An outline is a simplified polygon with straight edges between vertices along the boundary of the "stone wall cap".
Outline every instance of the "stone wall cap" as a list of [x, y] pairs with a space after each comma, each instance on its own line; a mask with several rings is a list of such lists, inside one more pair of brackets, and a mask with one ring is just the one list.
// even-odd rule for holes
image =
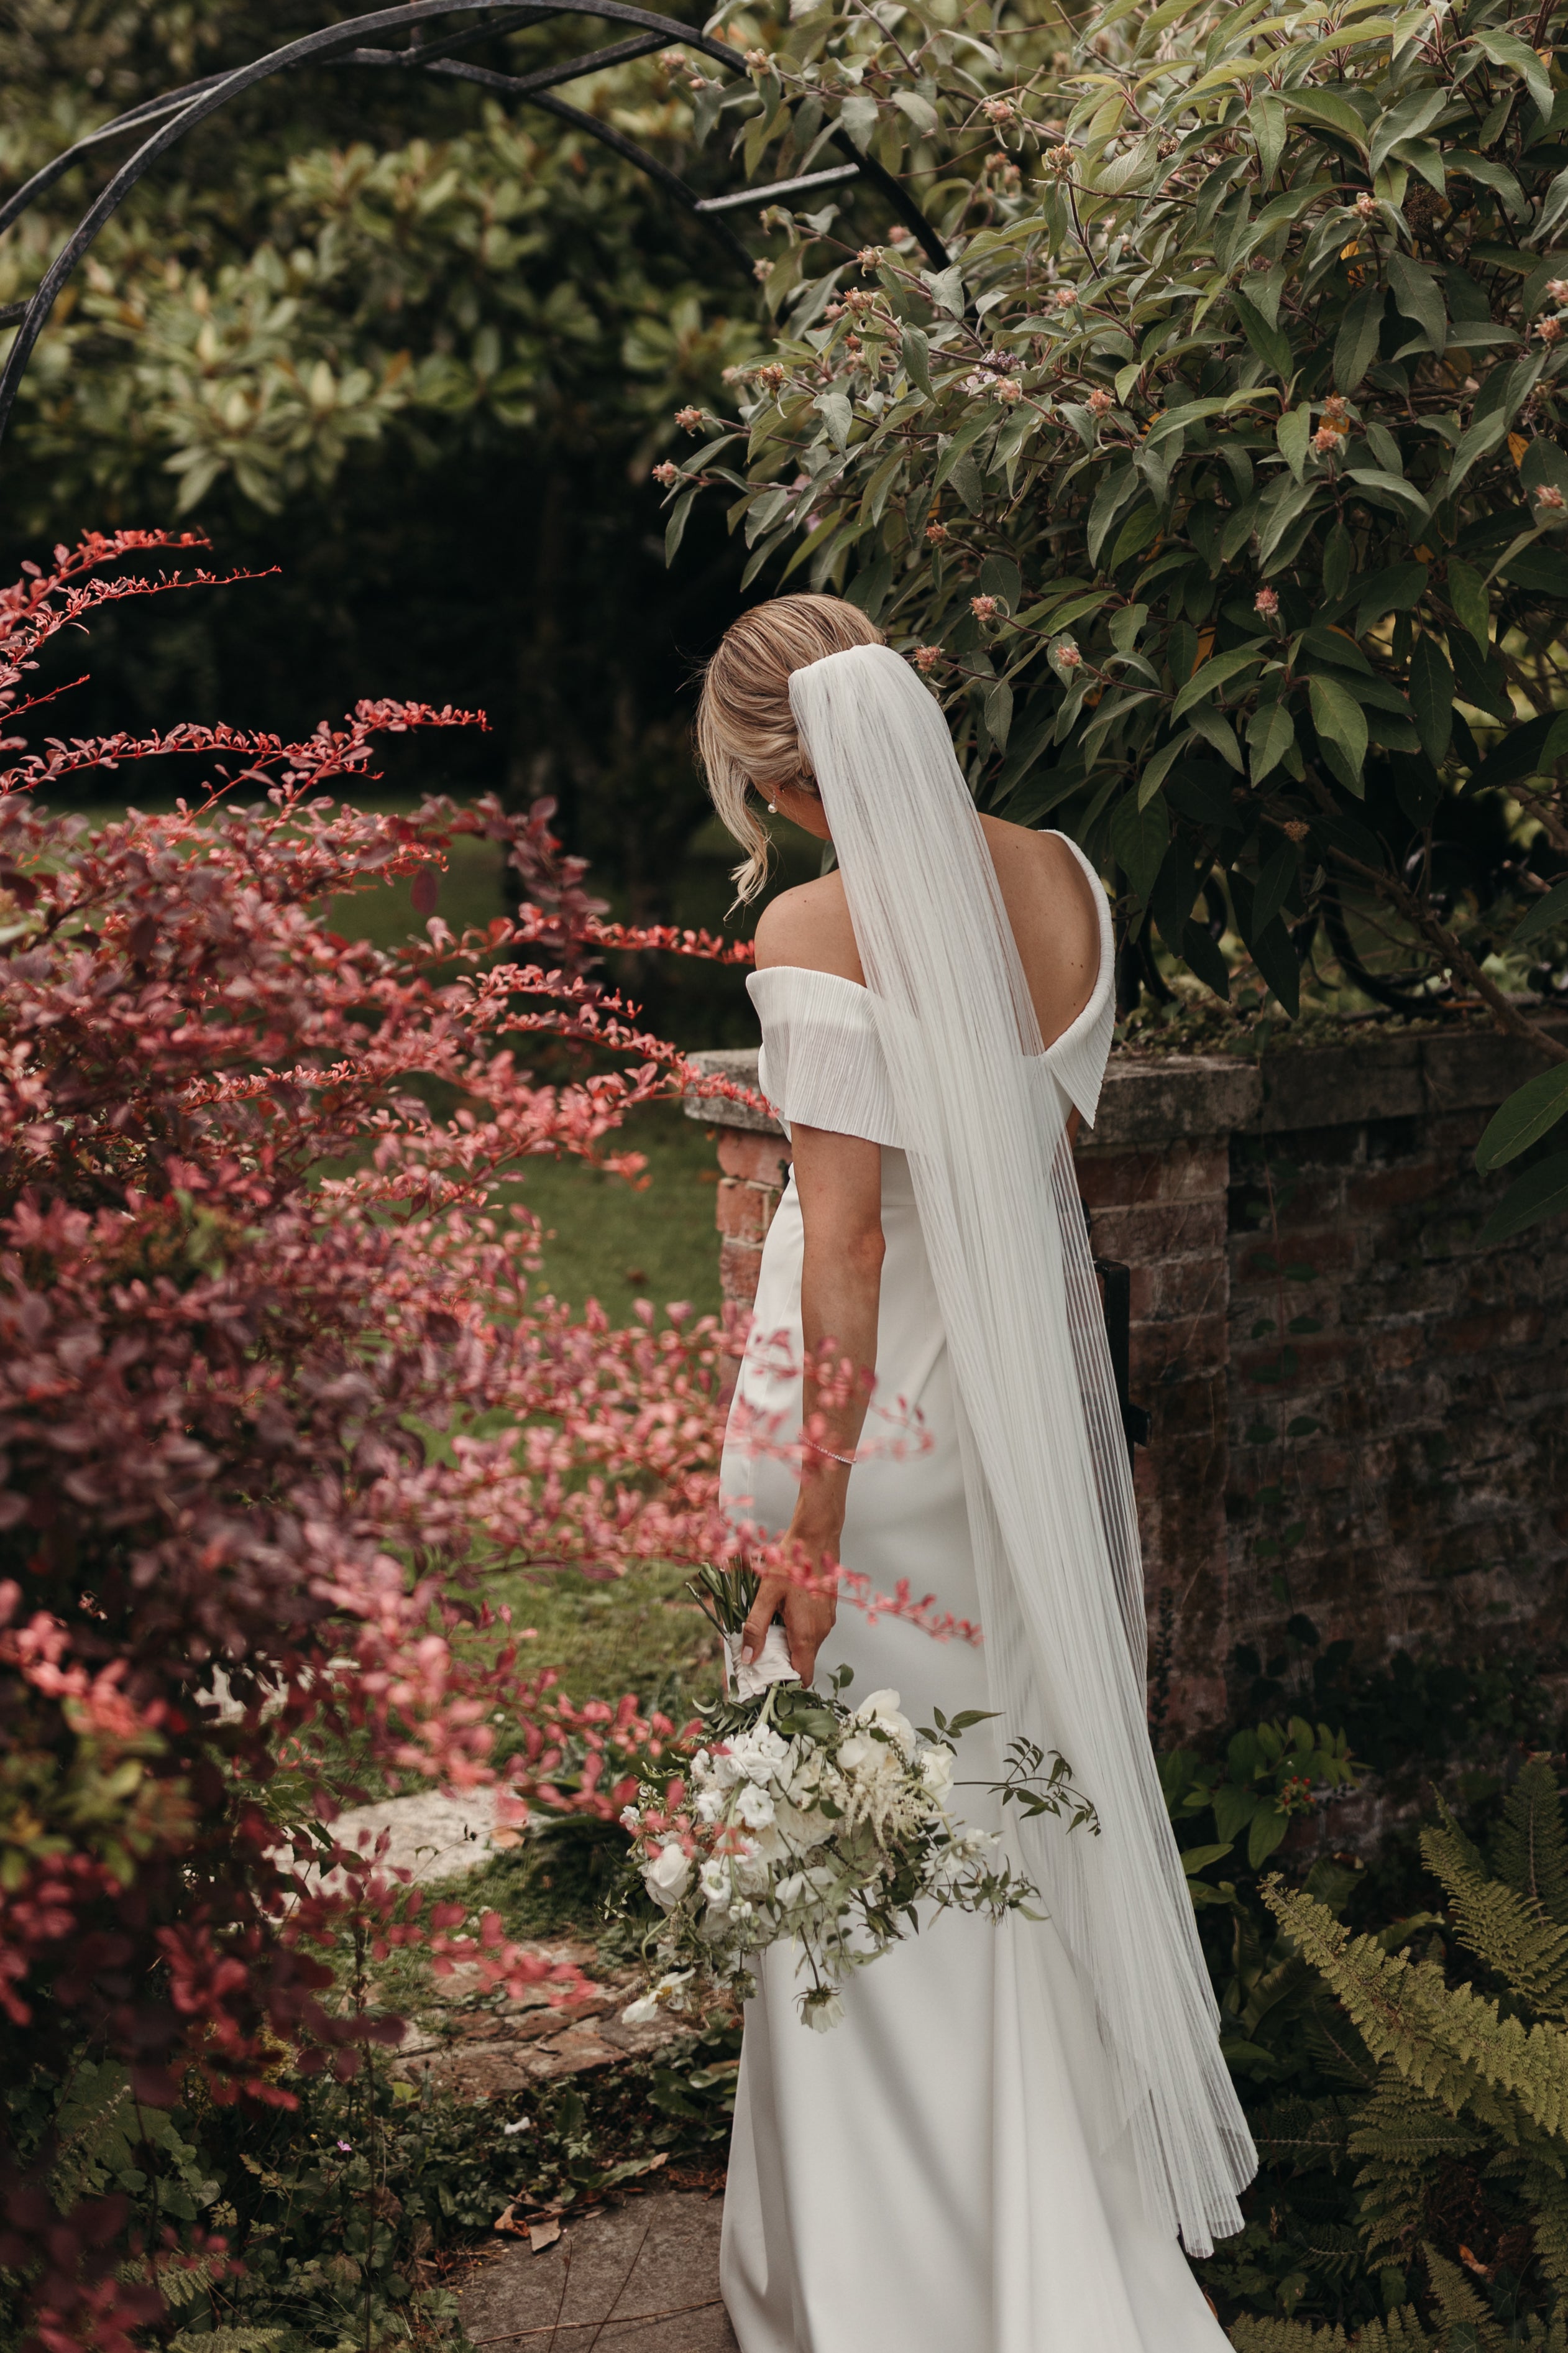
[[[1237, 1132], [1272, 1133], [1353, 1125], [1374, 1120], [1492, 1108], [1544, 1064], [1531, 1044], [1478, 1026], [1450, 1032], [1384, 1032], [1370, 1025], [1363, 1036], [1322, 1045], [1294, 1045], [1261, 1062], [1226, 1054], [1139, 1054], [1118, 1047], [1110, 1057], [1095, 1128], [1083, 1138], [1089, 1149], [1153, 1148], [1171, 1142]], [[781, 1134], [780, 1124], [765, 1111], [689, 1090], [682, 1099], [687, 1117], [710, 1124]], [[699, 1071], [750, 1090], [757, 1087], [758, 1050], [755, 1047], [700, 1051], [688, 1058]], [[1561, 1021], [1549, 1022], [1555, 1034], [1564, 1034]]]
[[[709, 1095], [698, 1090], [688, 1090], [681, 1098], [685, 1116], [703, 1124], [782, 1135], [781, 1124], [771, 1113], [721, 1095]], [[687, 1059], [700, 1072], [755, 1092], [758, 1086], [759, 1049], [754, 1048], [710, 1050], [690, 1053]]]
[[1115, 1050], [1108, 1064], [1094, 1130], [1084, 1141], [1091, 1148], [1150, 1145], [1203, 1135], [1216, 1136], [1254, 1124], [1263, 1092], [1256, 1064], [1226, 1055], [1136, 1055]]

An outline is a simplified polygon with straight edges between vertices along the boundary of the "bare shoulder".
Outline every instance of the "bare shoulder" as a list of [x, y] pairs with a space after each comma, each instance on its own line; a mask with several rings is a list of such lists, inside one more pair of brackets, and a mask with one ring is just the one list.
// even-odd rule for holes
[[862, 984], [864, 978], [841, 877], [834, 872], [780, 893], [767, 904], [759, 921], [754, 937], [756, 967], [760, 970], [784, 965], [827, 972]]
[[1099, 976], [1101, 950], [1101, 921], [1098, 890], [1065, 839], [987, 817], [982, 818], [1007, 913], [1026, 971], [1044, 1039], [1047, 1044], [1064, 1030], [1089, 1002]]

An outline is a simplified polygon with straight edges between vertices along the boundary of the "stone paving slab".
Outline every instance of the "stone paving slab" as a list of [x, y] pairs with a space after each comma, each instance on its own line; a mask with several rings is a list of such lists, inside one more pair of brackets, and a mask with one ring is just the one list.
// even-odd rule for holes
[[739, 2353], [735, 2338], [719, 2296], [718, 2267], [721, 2201], [688, 2191], [646, 2193], [566, 2224], [558, 2242], [535, 2254], [525, 2242], [482, 2260], [458, 2284], [463, 2328], [482, 2353]]

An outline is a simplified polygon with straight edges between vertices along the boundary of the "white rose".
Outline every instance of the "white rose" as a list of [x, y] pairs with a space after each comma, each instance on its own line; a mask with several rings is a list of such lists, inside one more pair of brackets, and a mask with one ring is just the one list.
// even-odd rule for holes
[[864, 1777], [879, 1770], [887, 1753], [883, 1745], [866, 1733], [852, 1734], [842, 1742], [838, 1749], [837, 1761], [843, 1770], [858, 1777]]
[[945, 1796], [952, 1787], [955, 1757], [951, 1749], [943, 1746], [934, 1746], [924, 1749], [920, 1761], [921, 1777], [925, 1787], [931, 1796], [939, 1799]]
[[661, 1848], [658, 1855], [643, 1867], [641, 1874], [650, 1895], [665, 1911], [672, 1910], [686, 1893], [691, 1879], [691, 1862], [677, 1841], [670, 1841]]
[[776, 1817], [773, 1801], [764, 1789], [752, 1785], [741, 1789], [734, 1805], [733, 1817], [751, 1830], [761, 1831], [771, 1825]]
[[890, 1688], [873, 1693], [855, 1712], [853, 1721], [865, 1724], [878, 1724], [895, 1739], [906, 1757], [911, 1751], [915, 1739], [914, 1727], [900, 1711], [900, 1694]]

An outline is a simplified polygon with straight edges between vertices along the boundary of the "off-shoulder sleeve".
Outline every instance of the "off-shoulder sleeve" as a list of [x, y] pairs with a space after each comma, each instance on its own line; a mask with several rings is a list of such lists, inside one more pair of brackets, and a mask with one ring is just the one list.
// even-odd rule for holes
[[1047, 1049], [1043, 1060], [1089, 1128], [1093, 1127], [1114, 1029], [1114, 943], [1110, 904], [1100, 879], [1079, 846], [1064, 834], [1058, 836], [1072, 851], [1089, 880], [1099, 912], [1100, 940], [1100, 969], [1089, 1000], [1065, 1031]]
[[867, 990], [839, 976], [782, 965], [753, 973], [746, 983], [763, 1030], [758, 1082], [788, 1133], [795, 1121], [894, 1147], [898, 1143], [889, 1083]]

